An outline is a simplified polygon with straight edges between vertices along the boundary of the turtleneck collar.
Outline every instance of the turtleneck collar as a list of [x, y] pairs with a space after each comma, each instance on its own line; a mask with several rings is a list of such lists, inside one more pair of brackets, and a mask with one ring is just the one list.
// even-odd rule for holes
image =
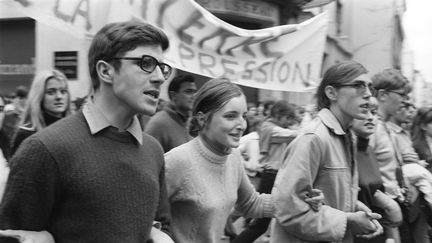
[[358, 136], [357, 139], [357, 147], [359, 151], [365, 152], [367, 149], [369, 142], [369, 138], [366, 138]]
[[46, 126], [49, 126], [55, 122], [63, 118], [64, 117], [56, 117], [51, 115], [44, 111], [43, 112], [43, 116], [45, 123]]
[[194, 146], [196, 147], [200, 155], [202, 156], [208, 161], [212, 163], [219, 164], [224, 164], [227, 160], [228, 156], [230, 153], [222, 155], [217, 154], [210, 149], [205, 143], [205, 142], [201, 136], [197, 136], [197, 137], [193, 139]]

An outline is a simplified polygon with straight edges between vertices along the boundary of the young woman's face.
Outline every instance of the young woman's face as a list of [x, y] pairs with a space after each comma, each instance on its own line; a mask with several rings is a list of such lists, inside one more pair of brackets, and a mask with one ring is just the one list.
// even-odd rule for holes
[[245, 96], [241, 95], [242, 96], [235, 97], [228, 101], [223, 107], [213, 114], [210, 118], [206, 123], [201, 133], [208, 138], [212, 145], [220, 149], [223, 151], [228, 148], [235, 148], [239, 146], [240, 137], [241, 138], [246, 127], [246, 121], [245, 119], [247, 111], [247, 106]]
[[374, 133], [376, 129], [376, 125], [378, 121], [378, 117], [377, 110], [378, 108], [376, 99], [372, 98], [371, 101], [371, 107], [367, 115], [366, 119], [362, 120], [356, 119], [353, 120], [352, 127], [353, 130], [358, 136], [363, 137], [368, 137]]
[[45, 88], [45, 92], [43, 100], [43, 107], [46, 112], [54, 116], [61, 117], [68, 107], [69, 97], [67, 85], [64, 81], [59, 80], [55, 78], [50, 78], [46, 83]]
[[366, 75], [362, 74], [349, 83], [345, 84], [339, 87], [337, 91], [337, 95], [335, 104], [336, 108], [341, 112], [341, 114], [349, 119], [366, 119], [367, 115], [369, 111], [369, 100], [371, 96], [371, 93], [369, 89], [371, 82], [370, 78]]

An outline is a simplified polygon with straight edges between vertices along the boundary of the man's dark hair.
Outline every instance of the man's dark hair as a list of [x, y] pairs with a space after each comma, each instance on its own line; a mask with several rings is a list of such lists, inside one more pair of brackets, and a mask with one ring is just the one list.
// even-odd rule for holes
[[285, 116], [290, 119], [296, 119], [296, 106], [293, 104], [289, 103], [285, 100], [279, 100], [273, 105], [270, 111], [270, 116], [273, 117], [277, 118], [278, 117], [283, 117]]
[[[396, 69], [389, 68], [382, 71], [376, 74], [371, 78], [372, 82], [372, 86], [374, 90], [378, 91], [379, 90], [397, 90], [404, 89], [405, 93], [409, 93], [410, 92], [412, 88], [408, 80], [405, 76], [402, 75], [401, 71], [400, 71]], [[375, 97], [377, 93], [378, 92], [374, 92]]]
[[27, 87], [21, 85], [17, 87], [16, 92], [16, 97], [20, 98], [22, 99], [27, 97], [29, 91]]
[[171, 96], [170, 91], [177, 92], [180, 90], [182, 84], [185, 83], [195, 83], [195, 80], [193, 76], [189, 75], [180, 75], [175, 77], [171, 80], [171, 81], [168, 87], [168, 93], [170, 100], [171, 98]]
[[125, 53], [134, 49], [139, 46], [160, 46], [164, 52], [169, 46], [169, 40], [163, 31], [156, 27], [147, 23], [136, 21], [128, 21], [124, 22], [112, 23], [105, 25], [102, 29], [98, 31], [93, 40], [89, 49], [88, 56], [88, 60], [89, 70], [94, 90], [98, 90], [100, 83], [96, 69], [96, 64], [99, 60], [103, 60], [112, 64], [117, 72], [120, 67], [121, 61], [113, 58], [118, 57], [122, 57]]
[[330, 101], [325, 92], [325, 88], [328, 86], [332, 86], [336, 87], [340, 85], [346, 84], [352, 81], [357, 77], [368, 72], [365, 67], [359, 63], [354, 61], [348, 61], [344, 62], [338, 63], [330, 67], [325, 73], [322, 80], [317, 89], [316, 97], [317, 99], [317, 106], [318, 110], [325, 108], [330, 108]]

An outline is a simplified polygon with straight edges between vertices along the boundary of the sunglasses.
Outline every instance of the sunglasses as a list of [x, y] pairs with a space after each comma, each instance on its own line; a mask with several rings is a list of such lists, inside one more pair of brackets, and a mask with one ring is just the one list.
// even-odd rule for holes
[[142, 70], [148, 73], [149, 73], [153, 72], [156, 68], [158, 66], [162, 72], [162, 74], [165, 80], [166, 80], [170, 77], [173, 68], [169, 65], [168, 64], [159, 62], [157, 59], [151, 56], [147, 55], [144, 55], [140, 57], [115, 57], [112, 59], [114, 59], [134, 60], [139, 61], [139, 65]]

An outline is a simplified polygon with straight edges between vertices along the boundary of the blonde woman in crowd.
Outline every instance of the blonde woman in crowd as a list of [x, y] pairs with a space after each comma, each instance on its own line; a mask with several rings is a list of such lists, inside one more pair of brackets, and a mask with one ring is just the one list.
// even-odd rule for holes
[[42, 71], [36, 75], [32, 83], [23, 113], [20, 127], [14, 137], [12, 145], [12, 154], [14, 154], [24, 139], [64, 117], [70, 114], [70, 94], [66, 76], [61, 72], [57, 70], [50, 70], [48, 71]]

